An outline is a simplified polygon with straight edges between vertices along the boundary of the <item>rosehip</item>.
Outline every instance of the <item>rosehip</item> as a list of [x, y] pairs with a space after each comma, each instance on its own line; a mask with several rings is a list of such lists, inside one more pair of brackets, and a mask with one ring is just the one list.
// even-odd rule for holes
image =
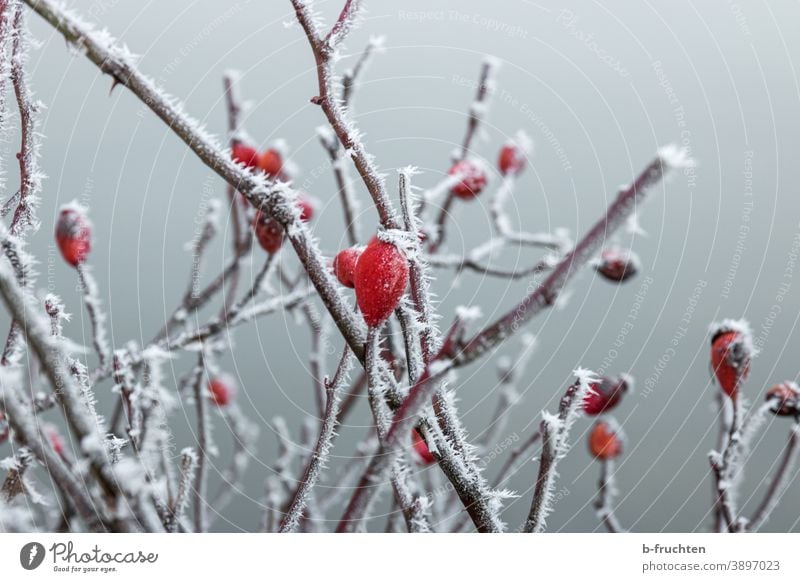
[[591, 383], [592, 391], [584, 398], [584, 412], [588, 415], [597, 415], [609, 410], [617, 406], [626, 392], [631, 388], [632, 378], [626, 374], [623, 374], [618, 377], [602, 377], [598, 383]]
[[313, 202], [307, 197], [301, 194], [297, 197], [297, 203], [301, 210], [300, 220], [304, 222], [310, 221], [313, 217], [315, 209]]
[[712, 328], [711, 353], [711, 362], [712, 370], [723, 391], [732, 399], [737, 398], [739, 386], [748, 377], [753, 350], [749, 327], [746, 322], [727, 320]]
[[772, 387], [767, 391], [765, 400], [773, 404], [771, 411], [778, 416], [796, 416], [800, 415], [800, 388], [795, 382], [785, 381]]
[[338, 253], [333, 262], [333, 267], [334, 273], [340, 283], [344, 286], [350, 288], [355, 288], [354, 276], [357, 263], [362, 251], [362, 247], [352, 247], [343, 250]]
[[253, 228], [257, 239], [261, 247], [269, 254], [275, 254], [281, 248], [284, 238], [284, 229], [279, 223], [262, 212], [258, 211], [253, 220]]
[[498, 167], [502, 176], [517, 175], [526, 167], [526, 153], [517, 143], [512, 141], [502, 147], [498, 159]]
[[276, 177], [281, 174], [283, 166], [283, 157], [279, 150], [274, 148], [272, 148], [265, 151], [258, 156], [258, 167], [270, 177]]
[[236, 393], [236, 385], [230, 378], [224, 377], [218, 377], [210, 380], [208, 386], [211, 400], [219, 407], [224, 407], [231, 403]]
[[622, 453], [624, 437], [621, 430], [613, 420], [601, 420], [596, 422], [592, 429], [588, 439], [589, 451], [596, 459], [603, 460], [608, 460], [616, 458]]
[[487, 174], [481, 164], [474, 161], [466, 160], [462, 160], [454, 165], [448, 172], [452, 176], [460, 176], [460, 181], [451, 190], [452, 194], [463, 199], [472, 199], [479, 195], [486, 185], [488, 180]]
[[375, 327], [387, 319], [398, 305], [408, 283], [409, 273], [408, 263], [402, 252], [393, 244], [374, 238], [362, 252], [357, 262], [354, 279], [357, 303], [368, 326]]
[[91, 249], [91, 224], [83, 208], [73, 203], [62, 207], [56, 226], [56, 242], [65, 261], [72, 266], [76, 267], [85, 261]]
[[0, 410], [0, 445], [8, 438], [8, 431], [9, 433], [8, 425], [5, 418], [4, 413]]
[[256, 149], [241, 142], [236, 142], [232, 145], [231, 156], [234, 161], [248, 168], [254, 168], [257, 166], [259, 157]]
[[58, 429], [53, 424], [46, 424], [42, 426], [42, 432], [45, 438], [47, 439], [54, 450], [58, 455], [63, 455], [65, 448], [65, 443]]
[[418, 456], [421, 463], [428, 465], [432, 464], [436, 462], [436, 458], [430, 451], [424, 440], [416, 429], [412, 429], [412, 441], [414, 449]]
[[639, 262], [638, 258], [632, 251], [615, 248], [610, 248], [602, 251], [600, 258], [595, 263], [595, 268], [599, 274], [609, 281], [616, 282], [623, 282], [634, 276], [639, 271]]

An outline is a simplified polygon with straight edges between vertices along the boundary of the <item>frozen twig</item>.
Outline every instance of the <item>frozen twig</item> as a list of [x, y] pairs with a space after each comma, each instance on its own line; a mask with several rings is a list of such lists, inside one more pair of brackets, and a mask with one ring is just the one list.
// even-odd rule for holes
[[47, 442], [36, 427], [34, 419], [27, 408], [17, 387], [21, 382], [17, 371], [0, 369], [0, 391], [9, 420], [21, 443], [28, 447], [39, 460], [44, 463], [53, 479], [69, 497], [74, 506], [91, 531], [100, 532], [106, 531], [106, 526], [101, 519], [100, 503], [92, 497], [90, 492], [75, 476], [62, 459]]
[[606, 213], [571, 251], [553, 269], [544, 281], [506, 314], [469, 339], [455, 359], [454, 366], [463, 366], [486, 354], [511, 336], [540, 312], [553, 305], [566, 284], [596, 253], [607, 238], [620, 227], [643, 200], [648, 190], [662, 180], [668, 171], [679, 168], [691, 163], [683, 151], [671, 146], [660, 149], [659, 154], [635, 180], [631, 185], [621, 190], [617, 198], [608, 209]]
[[382, 225], [388, 229], [399, 229], [399, 223], [389, 198], [384, 177], [379, 171], [372, 157], [366, 150], [362, 142], [360, 133], [346, 117], [340, 102], [335, 93], [334, 84], [332, 39], [334, 45], [342, 41], [349, 30], [351, 22], [357, 11], [359, 2], [348, 0], [337, 23], [326, 40], [320, 39], [318, 27], [305, 0], [292, 0], [297, 18], [307, 37], [315, 59], [319, 94], [311, 100], [320, 106], [346, 153], [352, 160], [374, 203]]
[[207, 461], [209, 438], [209, 421], [207, 408], [208, 404], [206, 395], [205, 368], [205, 355], [201, 349], [193, 374], [192, 385], [195, 402], [197, 422], [197, 441], [196, 454], [197, 460], [194, 493], [194, 525], [196, 533], [206, 532], [207, 528], [207, 498], [206, 500]]
[[783, 454], [763, 498], [747, 524], [747, 530], [755, 532], [768, 520], [769, 516], [778, 503], [786, 487], [786, 479], [795, 461], [795, 455], [800, 439], [800, 421], [796, 421], [791, 429], [788, 441], [784, 448]]
[[598, 493], [594, 505], [598, 517], [606, 528], [609, 533], [619, 533], [624, 531], [615, 515], [614, 510], [613, 500], [616, 493], [614, 475], [614, 461], [610, 459], [601, 460], [601, 473], [598, 485]]
[[106, 329], [106, 315], [102, 310], [97, 283], [89, 267], [84, 263], [80, 263], [76, 266], [82, 290], [84, 302], [90, 322], [92, 333], [92, 339], [94, 347], [99, 359], [99, 365], [104, 366], [108, 360], [111, 349], [108, 344]]
[[577, 380], [568, 388], [559, 405], [558, 413], [554, 415], [543, 411], [542, 432], [542, 449], [539, 470], [535, 485], [533, 500], [529, 514], [523, 528], [526, 533], [544, 532], [546, 519], [552, 509], [552, 494], [557, 474], [557, 462], [567, 453], [569, 431], [581, 411], [583, 403], [592, 383], [596, 381], [592, 373], [586, 370], [576, 370]]
[[[63, 35], [69, 43], [80, 48], [83, 54], [103, 72], [112, 76], [116, 83], [125, 86], [159, 117], [210, 168], [235, 187], [256, 207], [262, 209], [285, 227], [289, 240], [314, 286], [337, 326], [356, 356], [363, 362], [364, 331], [361, 325], [351, 312], [308, 229], [300, 219], [300, 212], [295, 203], [295, 194], [284, 184], [270, 182], [264, 177], [250, 172], [235, 162], [197, 122], [185, 113], [181, 104], [163, 92], [153, 81], [138, 70], [126, 50], [108, 41], [108, 35], [101, 35], [74, 15], [50, 0], [24, 0], [27, 4]], [[371, 163], [366, 164], [362, 149], [361, 168], [373, 167]], [[378, 192], [385, 191], [385, 187], [377, 186]]]
[[182, 519], [188, 505], [189, 493], [192, 489], [197, 474], [198, 458], [194, 449], [187, 447], [181, 451], [180, 466], [180, 478], [176, 495], [173, 502], [170, 507], [168, 515], [165, 521], [165, 529], [169, 532], [174, 531], [175, 527]]
[[488, 100], [491, 96], [494, 90], [494, 81], [492, 76], [497, 66], [497, 61], [490, 57], [486, 57], [482, 65], [475, 97], [470, 107], [468, 126], [459, 152], [455, 157], [455, 161], [464, 160], [469, 155], [472, 143], [479, 129], [481, 123], [485, 116], [488, 104]]
[[322, 427], [314, 449], [310, 457], [290, 503], [289, 508], [282, 520], [279, 531], [283, 533], [296, 531], [308, 500], [308, 496], [326, 463], [335, 437], [335, 429], [341, 401], [341, 392], [348, 379], [351, 362], [351, 355], [349, 350], [346, 346], [336, 372], [331, 380], [325, 379], [325, 390], [327, 399]]

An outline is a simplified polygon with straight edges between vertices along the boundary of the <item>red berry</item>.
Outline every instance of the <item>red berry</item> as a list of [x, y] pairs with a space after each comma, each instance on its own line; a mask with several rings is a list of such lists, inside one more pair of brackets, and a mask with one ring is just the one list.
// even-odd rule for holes
[[91, 225], [82, 208], [75, 203], [62, 207], [56, 226], [56, 242], [65, 261], [72, 266], [76, 267], [85, 261], [91, 249]]
[[8, 425], [5, 418], [4, 413], [0, 410], [0, 445], [8, 438]]
[[407, 260], [401, 251], [393, 244], [374, 238], [358, 258], [355, 273], [355, 287], [357, 303], [368, 326], [375, 327], [387, 319], [398, 305], [408, 283], [409, 271]]
[[639, 262], [638, 258], [632, 251], [615, 248], [610, 248], [602, 251], [600, 258], [595, 263], [595, 267], [598, 273], [608, 280], [614, 282], [623, 282], [634, 276], [639, 271]]
[[232, 147], [231, 156], [234, 161], [243, 165], [248, 168], [255, 168], [258, 163], [258, 153], [256, 149], [241, 142], [235, 142]]
[[624, 439], [621, 429], [617, 426], [615, 422], [608, 420], [602, 420], [596, 422], [592, 429], [588, 439], [589, 451], [596, 458], [600, 460], [607, 460], [617, 458], [622, 452]]
[[753, 350], [750, 338], [749, 327], [743, 322], [736, 322], [726, 321], [715, 328], [711, 342], [711, 363], [712, 369], [720, 386], [725, 393], [734, 400], [737, 396], [740, 384], [748, 377]]
[[300, 217], [301, 221], [306, 222], [310, 221], [313, 217], [315, 209], [313, 202], [309, 198], [302, 194], [298, 195], [297, 203], [301, 210], [301, 214]]
[[65, 443], [58, 429], [53, 424], [45, 424], [42, 428], [42, 433], [47, 439], [54, 450], [59, 455], [63, 455], [65, 448]]
[[274, 148], [272, 148], [265, 151], [258, 156], [258, 167], [270, 177], [276, 177], [281, 174], [283, 167], [283, 157], [279, 150]]
[[772, 387], [767, 391], [765, 400], [774, 404], [770, 411], [779, 416], [796, 416], [800, 415], [800, 388], [795, 382], [785, 381]]
[[502, 147], [498, 159], [498, 167], [502, 176], [517, 175], [525, 168], [526, 162], [526, 155], [520, 146], [513, 142]]
[[284, 238], [284, 229], [279, 223], [262, 212], [258, 211], [253, 220], [253, 228], [257, 239], [261, 247], [269, 254], [275, 254], [281, 248]]
[[355, 288], [354, 276], [357, 263], [362, 251], [362, 247], [352, 247], [343, 250], [338, 253], [333, 262], [333, 266], [334, 274], [342, 285], [349, 288]]
[[630, 376], [624, 374], [618, 377], [604, 377], [600, 379], [600, 382], [591, 384], [592, 391], [585, 396], [584, 403], [584, 412], [588, 415], [597, 415], [609, 410], [617, 406], [626, 392], [631, 388], [632, 380]]
[[456, 196], [463, 199], [471, 199], [479, 195], [486, 185], [488, 180], [487, 175], [482, 165], [474, 161], [464, 160], [455, 164], [448, 173], [452, 176], [459, 176], [461, 181], [454, 186], [450, 191]]
[[209, 381], [208, 388], [211, 399], [217, 406], [224, 407], [231, 403], [236, 393], [236, 385], [230, 378], [218, 377]]
[[428, 465], [436, 462], [436, 458], [430, 451], [424, 440], [416, 429], [412, 429], [412, 443], [421, 463]]

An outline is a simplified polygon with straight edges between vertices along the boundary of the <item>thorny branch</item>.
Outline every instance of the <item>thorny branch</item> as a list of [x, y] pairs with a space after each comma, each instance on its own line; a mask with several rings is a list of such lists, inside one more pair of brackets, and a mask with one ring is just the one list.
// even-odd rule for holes
[[[322, 380], [324, 332], [329, 316], [347, 343], [334, 378], [319, 384], [322, 423], [310, 457], [298, 475], [292, 466], [298, 455], [285, 428], [280, 430], [281, 454], [275, 465], [276, 477], [268, 480], [268, 530], [275, 530], [274, 513], [286, 508], [279, 531], [315, 530], [332, 502], [312, 495], [330, 453], [337, 425], [366, 385], [376, 427], [359, 449], [368, 460], [338, 528], [343, 531], [362, 529], [382, 484], [390, 482], [409, 531], [430, 531], [429, 502], [404, 458], [412, 428], [416, 428], [479, 532], [503, 531], [501, 486], [519, 461], [542, 438], [539, 473], [525, 531], [543, 531], [558, 463], [567, 450], [567, 436], [590, 382], [584, 372], [561, 401], [558, 415], [544, 415], [543, 427], [515, 449], [490, 487], [473, 451], [490, 445], [515, 397], [513, 371], [501, 366], [502, 392], [493, 426], [474, 447], [469, 443], [448, 387], [458, 369], [492, 353], [536, 315], [554, 303], [572, 276], [596, 254], [602, 243], [633, 214], [646, 195], [670, 170], [690, 164], [683, 151], [667, 147], [617, 198], [604, 215], [573, 249], [565, 234], [533, 233], [513, 229], [503, 207], [515, 185], [515, 175], [505, 176], [491, 203], [496, 236], [464, 257], [437, 255], [453, 194], [449, 194], [433, 227], [420, 221], [427, 203], [452, 187], [454, 176], [444, 180], [417, 204], [411, 188], [412, 167], [400, 171], [400, 215], [396, 214], [384, 179], [348, 113], [360, 73], [380, 42], [373, 38], [337, 87], [333, 69], [342, 43], [360, 18], [361, 1], [347, 0], [330, 31], [322, 32], [310, 0], [290, 0], [315, 58], [318, 93], [311, 101], [320, 106], [330, 126], [318, 133], [332, 163], [351, 246], [360, 242], [358, 204], [344, 164], [349, 157], [370, 195], [380, 218], [379, 237], [403, 241], [410, 267], [410, 290], [395, 313], [403, 333], [403, 346], [387, 331], [385, 349], [379, 349], [381, 337], [372, 330], [366, 342], [364, 327], [330, 273], [328, 263], [301, 218], [293, 189], [232, 161], [228, 152], [135, 66], [132, 54], [51, 0], [24, 0], [116, 84], [125, 86], [170, 127], [204, 163], [226, 180], [233, 232], [233, 258], [218, 276], [198, 292], [201, 259], [216, 230], [210, 219], [194, 249], [189, 291], [160, 334], [142, 348], [130, 344], [110, 363], [96, 286], [83, 265], [79, 270], [100, 364], [90, 375], [69, 356], [67, 342], [45, 324], [26, 284], [21, 237], [23, 226], [35, 222], [30, 213], [40, 177], [36, 164], [35, 111], [24, 77], [22, 10], [16, 1], [0, 2], [0, 30], [14, 30], [10, 73], [20, 109], [22, 148], [19, 156], [21, 180], [10, 235], [2, 237], [5, 259], [0, 267], [0, 294], [32, 353], [55, 391], [46, 398], [27, 399], [18, 387], [14, 365], [0, 371], [6, 403], [2, 408], [15, 438], [47, 466], [60, 491], [91, 530], [207, 531], [207, 466], [210, 444], [205, 372], [232, 328], [273, 312], [300, 308], [312, 328], [312, 374], [318, 384]], [[177, 483], [166, 460], [164, 436], [148, 437], [155, 392], [140, 401], [139, 369], [155, 351], [170, 357], [182, 349], [199, 350], [198, 363], [179, 388], [191, 386], [197, 408], [198, 444], [182, 452]], [[513, 309], [469, 338], [466, 329], [478, 310], [460, 308], [447, 334], [441, 335], [429, 285], [429, 268], [447, 268], [512, 279], [548, 274]], [[248, 292], [236, 299], [241, 264], [251, 245], [245, 209], [237, 194], [279, 222], [304, 269], [282, 294], [254, 303], [275, 270], [271, 254]], [[721, 511], [729, 531], [743, 530], [745, 521], [736, 519], [729, 488], [738, 476], [747, 429], [734, 420], [723, 452], [712, 458]], [[51, 450], [29, 412], [62, 407], [89, 470], [83, 473]], [[126, 403], [129, 444], [113, 436], [106, 440], [94, 405], [93, 386], [114, 373]], [[493, 84], [493, 60], [484, 61], [464, 140], [454, 160], [467, 159], [482, 122]], [[499, 269], [486, 262], [492, 251], [508, 243], [542, 248], [552, 253], [523, 269]], [[756, 530], [778, 500], [796, 447], [797, 431], [795, 427], [766, 496], [749, 526]], [[610, 531], [621, 531], [613, 513], [611, 463], [603, 463], [597, 511]], [[234, 91], [236, 76], [228, 72], [223, 79], [231, 144], [240, 135], [242, 107]], [[237, 407], [226, 414], [239, 445], [225, 478], [230, 486], [241, 478], [245, 428]], [[188, 318], [221, 291], [225, 290], [219, 315], [200, 326]], [[157, 488], [145, 450], [156, 442], [166, 493]], [[342, 403], [351, 353], [365, 368]], [[193, 526], [183, 518], [193, 490]], [[132, 464], [145, 476], [131, 484], [128, 479]], [[317, 429], [306, 426], [303, 439], [310, 447]], [[338, 486], [355, 475], [360, 463], [354, 463]], [[326, 310], [321, 314], [312, 300], [314, 290]], [[135, 451], [133, 460], [120, 453], [126, 444]], [[82, 481], [92, 478], [100, 487], [87, 488]], [[125, 505], [130, 514], [109, 510]], [[14, 346], [14, 327], [6, 345]]]

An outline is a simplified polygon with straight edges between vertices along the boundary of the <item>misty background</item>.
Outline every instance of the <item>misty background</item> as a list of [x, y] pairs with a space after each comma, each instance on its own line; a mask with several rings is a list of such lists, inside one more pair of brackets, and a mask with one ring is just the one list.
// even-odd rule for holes
[[[517, 224], [532, 232], [565, 227], [576, 240], [598, 219], [618, 191], [669, 142], [686, 147], [698, 165], [655, 189], [639, 216], [644, 235], [623, 232], [611, 242], [632, 246], [643, 262], [640, 275], [623, 285], [608, 284], [587, 268], [569, 284], [569, 302], [543, 314], [527, 327], [539, 341], [518, 389], [520, 396], [496, 442], [526, 438], [538, 425], [542, 408], [554, 409], [577, 367], [634, 375], [637, 386], [613, 412], [629, 437], [617, 468], [618, 516], [624, 527], [639, 531], [706, 531], [710, 525], [711, 489], [707, 456], [716, 439], [715, 387], [710, 381], [708, 324], [724, 317], [748, 318], [760, 350], [743, 393], [757, 403], [771, 384], [796, 378], [800, 297], [798, 184], [800, 180], [800, 87], [795, 67], [800, 51], [798, 2], [596, 2], [371, 0], [364, 24], [350, 36], [338, 69], [343, 72], [372, 35], [386, 35], [385, 51], [374, 58], [357, 91], [354, 115], [395, 196], [396, 168], [419, 166], [418, 186], [432, 187], [448, 169], [451, 150], [461, 142], [482, 59], [489, 54], [502, 62], [489, 115], [474, 153], [493, 166], [501, 144], [521, 128], [535, 140], [536, 152], [507, 208]], [[30, 11], [27, 19], [40, 45], [30, 53], [31, 84], [46, 107], [41, 114], [42, 166], [47, 175], [39, 214], [43, 224], [29, 246], [40, 261], [39, 290], [61, 293], [74, 316], [66, 335], [91, 344], [74, 272], [62, 263], [52, 236], [57, 207], [75, 198], [88, 205], [95, 225], [92, 258], [115, 347], [150, 339], [177, 305], [187, 285], [191, 257], [184, 244], [196, 236], [199, 218], [211, 197], [225, 200], [225, 185], [125, 88], [111, 90], [111, 80], [65, 45], [63, 38]], [[312, 55], [287, 1], [97, 2], [70, 3], [141, 56], [139, 68], [184, 102], [189, 113], [223, 139], [227, 126], [221, 76], [226, 69], [241, 70], [240, 95], [251, 102], [243, 126], [261, 147], [285, 137], [301, 170], [296, 183], [321, 203], [312, 227], [328, 257], [346, 244], [336, 187], [314, 130], [325, 118], [309, 101], [317, 89]], [[213, 528], [224, 531], [258, 531], [264, 520], [263, 484], [276, 457], [275, 417], [283, 417], [298, 441], [304, 418], [316, 414], [308, 365], [309, 333], [292, 315], [278, 314], [241, 329], [219, 365], [238, 379], [240, 406], [261, 429], [242, 491]], [[584, 444], [591, 422], [583, 419], [572, 432], [573, 449], [562, 463], [549, 531], [599, 531], [592, 504], [599, 472]], [[438, 271], [434, 287], [445, 326], [458, 305], [480, 305], [487, 323], [516, 304], [530, 284]], [[485, 360], [461, 371], [455, 384], [461, 415], [474, 440], [487, 428], [498, 394], [496, 360]], [[748, 516], [759, 500], [789, 434], [790, 420], [771, 417], [748, 462], [740, 500]], [[488, 192], [473, 202], [456, 204], [449, 225], [447, 251], [460, 253], [492, 235], [488, 204], [495, 173]], [[340, 430], [331, 470], [343, 466], [372, 421], [364, 401]], [[504, 518], [514, 530], [528, 513], [537, 464], [529, 462], [506, 485], [521, 495], [509, 502]], [[800, 531], [800, 480], [794, 470], [786, 497], [764, 530]], [[194, 443], [194, 408], [185, 400], [174, 417], [175, 452]], [[207, 279], [219, 272], [229, 256], [231, 232], [226, 222], [204, 269]], [[229, 459], [230, 437], [218, 418], [213, 432], [221, 453], [211, 465], [212, 492]], [[528, 266], [541, 257], [537, 250], [509, 249], [495, 259], [495, 266]], [[365, 234], [373, 232], [376, 221], [363, 186], [356, 180]], [[96, 389], [107, 415], [114, 399], [108, 381]], [[185, 356], [168, 369], [175, 383], [191, 364]], [[317, 1], [330, 23], [343, 2]], [[5, 167], [11, 168], [18, 141], [2, 145]], [[245, 286], [263, 259], [258, 247], [245, 273]], [[507, 444], [486, 469], [492, 476], [508, 454]], [[500, 353], [514, 355], [521, 347], [518, 338], [506, 343]], [[291, 252], [283, 253], [287, 265], [297, 268]], [[382, 531], [385, 517], [371, 525]]]

